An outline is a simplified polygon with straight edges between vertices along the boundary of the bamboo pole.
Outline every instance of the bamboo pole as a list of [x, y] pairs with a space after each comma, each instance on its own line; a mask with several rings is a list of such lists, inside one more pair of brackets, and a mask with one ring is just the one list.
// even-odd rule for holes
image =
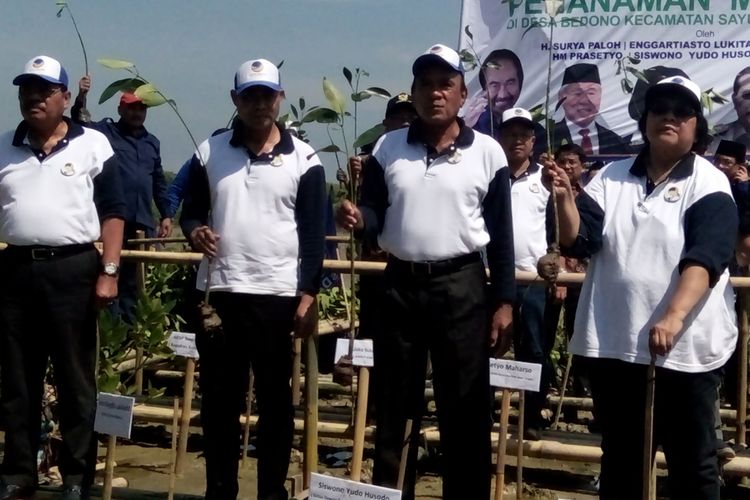
[[404, 483], [405, 483], [406, 469], [408, 465], [408, 456], [411, 445], [412, 435], [413, 419], [407, 418], [405, 425], [404, 438], [402, 446], [401, 455], [399, 465], [399, 469], [396, 488], [400, 491], [403, 491]]
[[192, 405], [195, 367], [195, 360], [192, 358], [187, 358], [187, 363], [186, 368], [180, 428], [179, 445], [176, 463], [176, 474], [181, 476], [183, 472], [185, 463], [189, 436], [189, 430]]
[[571, 369], [573, 356], [568, 349], [567, 355], [566, 366], [564, 372], [560, 394], [556, 408], [553, 424], [553, 428], [557, 429], [558, 427], [560, 416], [561, 413]]
[[510, 408], [510, 392], [507, 388], [502, 390], [501, 419], [497, 452], [495, 478], [495, 491], [494, 500], [503, 500], [504, 495], [505, 473], [506, 454], [509, 412]]
[[738, 372], [737, 416], [736, 441], [739, 446], [746, 447], [747, 443], [746, 434], [747, 428], [746, 424], [747, 420], [747, 397], [748, 375], [748, 338], [750, 335], [750, 329], [748, 323], [748, 294], [747, 290], [738, 290], [738, 302], [740, 307], [739, 316], [739, 342], [738, 347], [739, 351]]
[[254, 383], [254, 372], [250, 367], [247, 400], [247, 406], [245, 414], [245, 421], [243, 433], [243, 443], [241, 465], [244, 467], [248, 453], [250, 429], [251, 425], [251, 421], [250, 417], [252, 413], [252, 406]]
[[112, 500], [112, 485], [114, 470], [114, 466], [116, 443], [116, 436], [112, 435], [108, 435], [108, 440], [105, 463], [105, 476], [103, 488], [103, 494], [102, 496], [103, 500]]
[[307, 383], [305, 389], [304, 445], [305, 449], [303, 459], [304, 486], [307, 490], [310, 486], [311, 474], [317, 472], [318, 456], [318, 388], [317, 384], [318, 372], [317, 343], [317, 325], [314, 332], [306, 338], [304, 343], [305, 353], [305, 374]]
[[300, 405], [301, 392], [301, 373], [302, 343], [302, 338], [295, 336], [293, 340], [293, 352], [292, 375], [291, 381], [292, 401], [292, 405], [296, 407]]
[[517, 469], [517, 476], [516, 481], [517, 485], [516, 490], [516, 499], [521, 500], [523, 493], [523, 469], [524, 447], [524, 440], [523, 436], [524, 430], [525, 408], [525, 391], [521, 390], [519, 393], [519, 411], [517, 433], [517, 442], [518, 444], [516, 449]]
[[[136, 348], [135, 387], [135, 395], [140, 397], [143, 393], [143, 355], [144, 357], [143, 347], [139, 345]], [[138, 262], [136, 270], [136, 282], [137, 294], [136, 301], [139, 298], [141, 293], [145, 293], [145, 262]], [[142, 230], [136, 230], [136, 238], [145, 239], [145, 232]], [[145, 244], [138, 244], [139, 251], [145, 251]]]
[[652, 489], [652, 476], [654, 472], [653, 455], [653, 430], [654, 410], [655, 376], [655, 368], [656, 356], [652, 354], [650, 364], [647, 371], [645, 408], [644, 423], [643, 453], [642, 494], [643, 499], [651, 500], [653, 492]]
[[369, 385], [369, 368], [364, 366], [359, 369], [356, 413], [354, 429], [353, 450], [350, 478], [354, 481], [360, 481], [361, 477], [364, 448], [365, 438], [366, 418], [367, 414]]
[[179, 398], [175, 397], [173, 403], [173, 416], [171, 432], [170, 470], [169, 475], [169, 479], [168, 500], [173, 500], [176, 481], [176, 465], [177, 455], [178, 433]]

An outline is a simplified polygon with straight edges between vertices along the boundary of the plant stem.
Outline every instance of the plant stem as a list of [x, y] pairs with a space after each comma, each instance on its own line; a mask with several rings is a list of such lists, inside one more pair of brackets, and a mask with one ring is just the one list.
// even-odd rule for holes
[[[551, 130], [554, 125], [554, 119], [550, 122], [549, 118], [550, 114], [549, 106], [552, 68], [553, 54], [554, 19], [550, 15], [550, 36], [548, 60], [548, 70], [546, 86], [545, 107], [546, 125], [548, 149], [548, 156], [553, 157], [553, 131]], [[557, 199], [553, 188], [552, 197], [552, 201], [554, 217], [554, 243], [559, 249], [559, 215]]]
[[89, 73], [87, 54], [82, 37], [78, 28], [76, 21], [70, 8], [68, 3], [66, 2], [64, 7], [68, 12], [70, 16], [72, 21], [81, 46], [84, 58], [85, 70], [85, 74], [88, 75]]

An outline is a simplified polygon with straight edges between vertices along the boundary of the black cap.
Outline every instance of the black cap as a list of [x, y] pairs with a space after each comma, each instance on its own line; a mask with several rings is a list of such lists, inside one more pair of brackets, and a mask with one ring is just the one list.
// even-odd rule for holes
[[738, 142], [726, 140], [721, 140], [714, 155], [722, 155], [734, 158], [738, 163], [744, 163], [746, 155], [746, 146], [743, 144]]
[[402, 92], [389, 99], [386, 107], [385, 116], [387, 117], [395, 113], [400, 109], [407, 109], [414, 110], [413, 102], [410, 95], [406, 93]]
[[585, 83], [583, 82], [600, 84], [601, 83], [597, 66], [593, 64], [583, 63], [578, 64], [566, 68], [563, 78], [562, 85], [565, 85], [573, 83]]

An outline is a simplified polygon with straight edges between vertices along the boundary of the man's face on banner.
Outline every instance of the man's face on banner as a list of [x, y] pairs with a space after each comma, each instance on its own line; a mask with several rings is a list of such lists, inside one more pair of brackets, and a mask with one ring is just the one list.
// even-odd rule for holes
[[746, 130], [750, 130], [750, 74], [745, 74], [740, 77], [737, 82], [738, 84], [737, 92], [732, 94], [733, 104], [740, 122]]
[[559, 93], [559, 99], [563, 100], [562, 107], [565, 113], [566, 118], [580, 127], [588, 126], [596, 117], [599, 111], [601, 100], [601, 85], [593, 82], [582, 82], [578, 83], [571, 83], [562, 87]]
[[512, 60], [502, 59], [497, 61], [493, 62], [493, 67], [485, 69], [486, 84], [486, 88], [489, 94], [489, 99], [493, 114], [498, 117], [502, 116], [503, 112], [515, 106], [521, 90], [518, 72]]

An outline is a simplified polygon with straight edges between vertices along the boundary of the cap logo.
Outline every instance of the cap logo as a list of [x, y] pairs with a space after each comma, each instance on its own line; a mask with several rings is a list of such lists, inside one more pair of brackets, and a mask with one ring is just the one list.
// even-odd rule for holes
[[679, 77], [676, 77], [673, 79], [673, 83], [681, 85], [685, 82], [684, 81], [683, 79]]
[[37, 58], [32, 62], [32, 66], [35, 68], [39, 68], [43, 66], [44, 64], [44, 60], [41, 58]]
[[263, 71], [263, 65], [260, 61], [256, 61], [251, 64], [251, 70], [256, 73], [259, 72]]
[[438, 45], [434, 45], [436, 46], [431, 47], [429, 51], [431, 53], [436, 54], [441, 52], [442, 51], [442, 47]]
[[409, 100], [409, 96], [408, 95], [404, 93], [400, 93], [399, 95], [398, 93], [397, 100], [399, 102], [406, 102]]
[[519, 109], [521, 108], [516, 108], [514, 112], [514, 113], [516, 116], [520, 116], [523, 115], [523, 110]]

